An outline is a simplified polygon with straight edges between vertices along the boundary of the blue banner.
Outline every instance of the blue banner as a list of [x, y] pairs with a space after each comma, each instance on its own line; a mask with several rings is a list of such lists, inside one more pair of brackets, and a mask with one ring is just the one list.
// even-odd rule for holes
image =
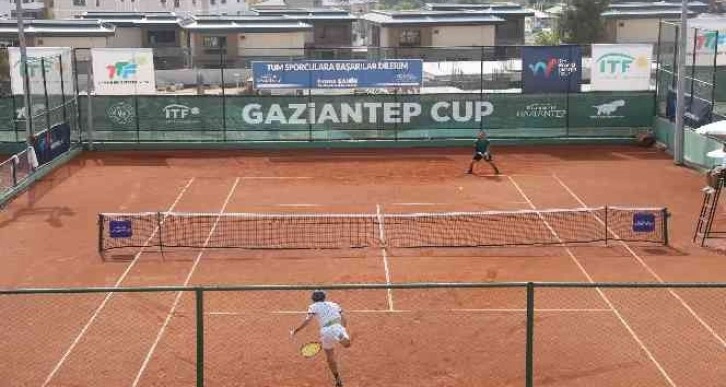
[[571, 93], [580, 92], [582, 55], [580, 46], [545, 46], [541, 47], [522, 47], [522, 71], [523, 93]]
[[650, 233], [655, 231], [655, 227], [656, 219], [655, 214], [649, 213], [635, 213], [633, 216], [632, 228], [634, 232], [643, 233]]
[[112, 238], [129, 238], [133, 236], [133, 232], [132, 223], [130, 220], [111, 220], [109, 226], [109, 236]]
[[32, 144], [36, 154], [38, 165], [43, 165], [53, 160], [62, 154], [70, 150], [71, 134], [71, 129], [67, 122], [53, 127], [49, 130], [42, 131], [33, 137]]
[[254, 87], [258, 89], [301, 88], [331, 89], [352, 88], [421, 87], [423, 75], [423, 60], [392, 60], [370, 61], [363, 60], [301, 61], [258, 62], [252, 62]]

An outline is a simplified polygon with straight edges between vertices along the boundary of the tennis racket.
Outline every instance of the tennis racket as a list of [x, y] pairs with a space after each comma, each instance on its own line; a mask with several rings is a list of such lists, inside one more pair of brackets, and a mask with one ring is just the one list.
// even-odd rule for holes
[[309, 342], [305, 344], [300, 347], [300, 352], [303, 357], [310, 358], [316, 355], [321, 351], [322, 347], [321, 343], [320, 342], [312, 341], [314, 342]]

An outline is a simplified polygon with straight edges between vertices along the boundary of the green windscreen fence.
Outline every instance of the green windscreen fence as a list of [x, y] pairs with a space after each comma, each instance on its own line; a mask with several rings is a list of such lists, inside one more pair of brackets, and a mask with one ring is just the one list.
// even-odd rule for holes
[[[534, 95], [508, 94], [465, 94], [330, 96], [93, 96], [90, 114], [92, 125], [89, 132], [89, 105], [85, 97], [81, 102], [81, 120], [85, 133], [91, 132], [94, 141], [111, 142], [198, 141], [317, 141], [362, 140], [417, 140], [471, 138], [477, 130], [487, 129], [493, 137], [509, 138], [588, 137], [625, 137], [652, 126], [656, 98], [652, 92], [621, 92], [617, 93], [597, 93]], [[6, 141], [13, 141], [17, 131], [11, 119], [0, 121], [0, 132]], [[1, 114], [11, 114], [12, 100], [0, 99]]]

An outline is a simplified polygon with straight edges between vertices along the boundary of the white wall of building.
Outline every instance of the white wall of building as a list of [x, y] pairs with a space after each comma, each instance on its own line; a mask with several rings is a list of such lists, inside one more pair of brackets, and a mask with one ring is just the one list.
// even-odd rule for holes
[[495, 26], [436, 26], [432, 28], [432, 46], [478, 46], [482, 45], [487, 46], [495, 44]]
[[174, 12], [182, 14], [219, 13], [223, 12], [233, 15], [248, 9], [246, 0], [125, 0], [85, 0], [85, 5], [74, 5], [74, 0], [53, 0], [53, 4], [52, 11], [55, 18], [69, 18], [87, 11], [102, 12]]
[[136, 27], [117, 27], [114, 36], [108, 38], [108, 47], [119, 48], [132, 48], [143, 47], [143, 34], [141, 29]]
[[658, 43], [659, 26], [660, 20], [658, 19], [627, 19], [625, 20], [618, 20], [616, 27], [616, 43]]
[[278, 33], [265, 33], [243, 34], [238, 35], [238, 57], [267, 55], [272, 56], [304, 56], [305, 33], [301, 31], [300, 32]]
[[35, 46], [40, 47], [59, 47], [82, 48], [102, 48], [107, 47], [107, 37], [51, 37], [45, 36], [35, 38]]

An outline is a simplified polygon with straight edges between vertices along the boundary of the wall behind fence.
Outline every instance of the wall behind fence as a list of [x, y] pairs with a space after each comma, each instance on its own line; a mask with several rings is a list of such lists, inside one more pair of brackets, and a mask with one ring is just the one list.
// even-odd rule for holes
[[[508, 138], [587, 137], [623, 137], [651, 127], [654, 110], [654, 94], [650, 92], [622, 92], [614, 93], [553, 94], [545, 95], [493, 94], [487, 95], [465, 94], [335, 96], [92, 96], [92, 128], [94, 141], [140, 141], [327, 141], [350, 140], [418, 140], [471, 138], [478, 129], [487, 129], [493, 137]], [[88, 125], [88, 104], [85, 98], [81, 104], [82, 125]]]

